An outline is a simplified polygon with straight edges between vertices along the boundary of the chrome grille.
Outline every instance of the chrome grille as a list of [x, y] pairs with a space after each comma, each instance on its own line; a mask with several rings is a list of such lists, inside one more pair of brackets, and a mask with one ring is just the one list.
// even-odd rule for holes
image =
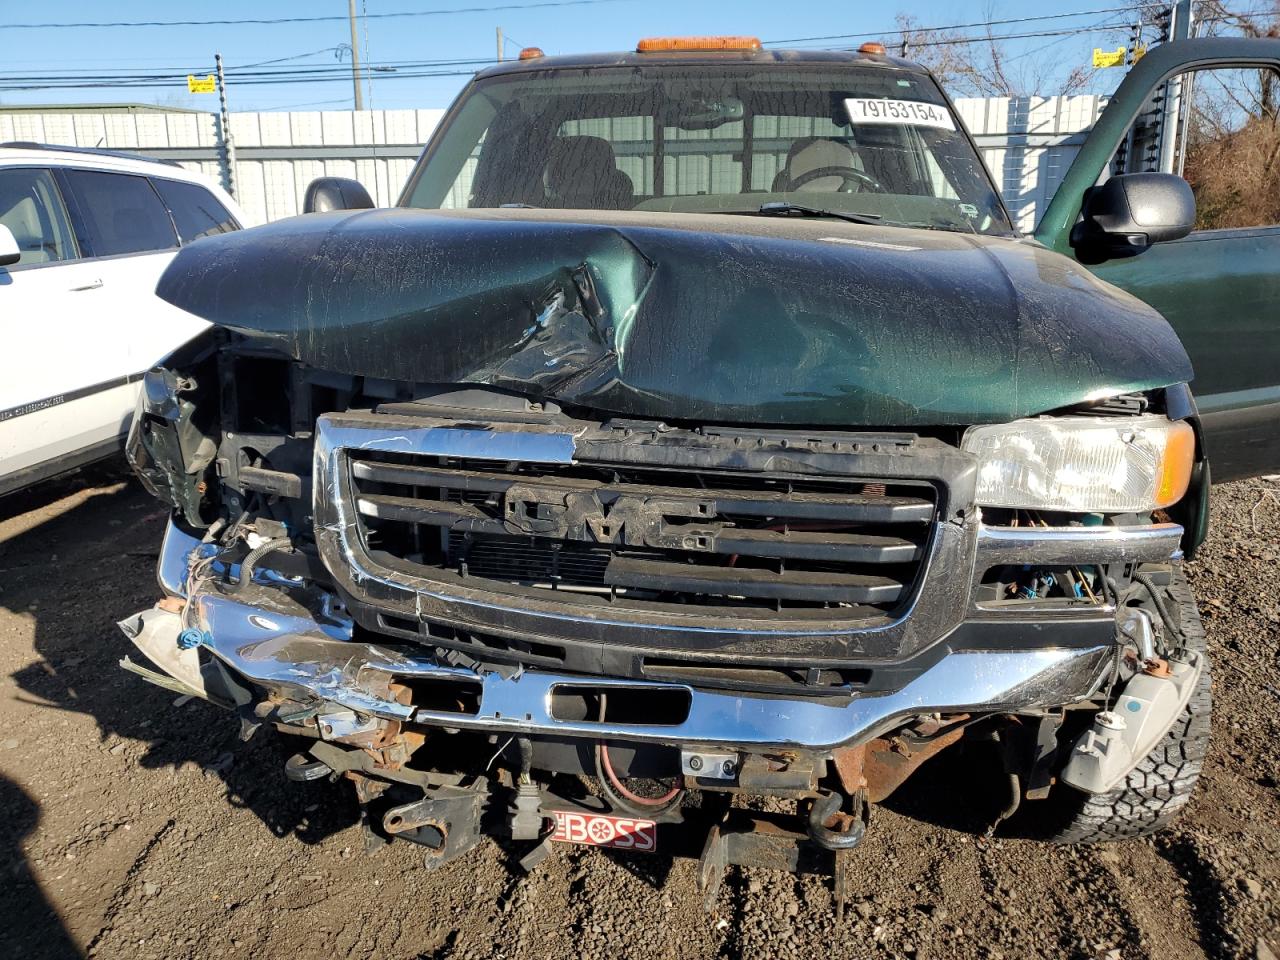
[[729, 616], [836, 619], [882, 617], [900, 609], [914, 593], [933, 528], [938, 497], [931, 483], [873, 479], [777, 478], [722, 472], [503, 462], [347, 450], [351, 494], [362, 540], [372, 559], [389, 558], [423, 576], [461, 577], [488, 590], [571, 600], [575, 594], [623, 607], [668, 611], [694, 607], [705, 615], [719, 609]]

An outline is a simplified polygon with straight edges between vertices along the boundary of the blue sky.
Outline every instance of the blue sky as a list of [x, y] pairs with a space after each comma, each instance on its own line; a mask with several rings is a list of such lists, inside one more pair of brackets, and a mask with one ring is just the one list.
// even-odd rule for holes
[[[618, 0], [587, 5], [485, 11], [406, 19], [367, 20], [360, 44], [372, 62], [489, 59], [495, 57], [495, 28], [502, 27], [509, 39], [506, 56], [514, 56], [521, 45], [540, 45], [548, 54], [630, 49], [642, 35], [736, 33], [756, 35], [765, 42], [837, 34], [891, 34], [898, 11], [912, 13], [922, 25], [937, 26], [1078, 11], [1095, 11], [1079, 18], [993, 28], [998, 32], [1027, 32], [1093, 25], [1118, 18], [1100, 11], [1122, 6], [1123, 0], [919, 0], [899, 4], [825, 0]], [[337, 66], [333, 48], [350, 40], [345, 0], [224, 0], [215, 4], [177, 4], [160, 0], [31, 2], [27, 0], [0, 0], [0, 78], [32, 75], [38, 72], [78, 70], [94, 76], [143, 70], [208, 72], [216, 50], [230, 67], [307, 54], [282, 66]], [[228, 87], [232, 110], [300, 108], [341, 109], [351, 106], [351, 82], [334, 73], [335, 81]], [[136, 102], [216, 110], [215, 97], [188, 94], [183, 83], [169, 89], [98, 88], [15, 92], [0, 90], [0, 104]], [[443, 107], [451, 101], [466, 77], [399, 78], [375, 75], [366, 108]], [[71, 23], [84, 21], [265, 18], [340, 14], [344, 19], [328, 23], [110, 28], [14, 29], [16, 23]], [[1117, 47], [1125, 39], [1114, 32], [1009, 41], [1011, 54], [1059, 61], [1064, 71], [1087, 60], [1093, 45]], [[537, 0], [356, 0], [368, 14], [499, 5]], [[1098, 90], [1108, 89], [1116, 78], [1110, 72], [1098, 78]], [[834, 41], [827, 45], [850, 45], [854, 41]]]

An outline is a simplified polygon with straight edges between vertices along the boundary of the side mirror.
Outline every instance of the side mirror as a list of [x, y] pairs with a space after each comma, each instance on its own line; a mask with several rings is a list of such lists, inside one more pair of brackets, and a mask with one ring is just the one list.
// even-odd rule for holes
[[6, 266], [18, 263], [21, 258], [21, 251], [13, 234], [7, 226], [0, 224], [0, 266]]
[[356, 180], [337, 177], [324, 177], [313, 180], [308, 186], [305, 195], [303, 209], [303, 213], [318, 213], [342, 210], [372, 209], [375, 205], [367, 190]]
[[1179, 239], [1188, 235], [1194, 227], [1196, 216], [1195, 196], [1187, 182], [1177, 175], [1165, 173], [1138, 173], [1114, 176], [1086, 193], [1082, 212], [1083, 218], [1071, 231], [1070, 242], [1081, 262], [1094, 265], [1109, 259], [1136, 256], [1153, 244]]

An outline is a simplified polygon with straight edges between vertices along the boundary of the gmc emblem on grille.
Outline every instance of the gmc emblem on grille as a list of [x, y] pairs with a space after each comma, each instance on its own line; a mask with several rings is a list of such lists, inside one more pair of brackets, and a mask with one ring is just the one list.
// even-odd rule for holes
[[674, 516], [704, 519], [714, 514], [714, 504], [705, 500], [656, 498], [624, 495], [602, 495], [597, 491], [565, 491], [540, 487], [535, 483], [517, 483], [505, 492], [505, 515], [507, 528], [514, 534], [538, 535], [605, 544], [646, 545], [668, 546], [669, 537], [663, 537], [664, 517]]

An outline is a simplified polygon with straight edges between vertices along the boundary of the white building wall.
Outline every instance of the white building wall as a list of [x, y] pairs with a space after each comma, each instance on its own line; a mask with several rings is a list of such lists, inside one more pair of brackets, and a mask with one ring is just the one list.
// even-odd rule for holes
[[1094, 95], [1012, 98], [964, 98], [956, 101], [957, 110], [976, 141], [1016, 223], [1024, 232], [1033, 229], [1075, 157], [1087, 133], [1105, 106], [1106, 98]]
[[[298, 214], [308, 182], [318, 176], [352, 176], [364, 184], [380, 207], [395, 203], [419, 153], [444, 114], [444, 110], [371, 110], [363, 111], [244, 112], [231, 114], [230, 127], [237, 152], [235, 194], [251, 225]], [[1032, 230], [1105, 103], [1103, 96], [1083, 95], [1060, 97], [960, 99], [955, 102], [1021, 229]], [[6, 112], [0, 106], [0, 141], [29, 141], [127, 150], [172, 159], [216, 177], [223, 168], [216, 115], [182, 112]], [[732, 131], [686, 133], [682, 139], [708, 141], [706, 151], [692, 143], [682, 144], [681, 154], [667, 159], [685, 177], [706, 179], [707, 183], [740, 183], [741, 169], [714, 142]], [[622, 158], [639, 190], [652, 190], [653, 172], [642, 168], [639, 158]], [[770, 180], [781, 158], [760, 156], [752, 173], [752, 182]], [[466, 184], [460, 183], [449, 199], [454, 206], [465, 202]], [[802, 129], [776, 131], [779, 137], [816, 132], [808, 124]]]

